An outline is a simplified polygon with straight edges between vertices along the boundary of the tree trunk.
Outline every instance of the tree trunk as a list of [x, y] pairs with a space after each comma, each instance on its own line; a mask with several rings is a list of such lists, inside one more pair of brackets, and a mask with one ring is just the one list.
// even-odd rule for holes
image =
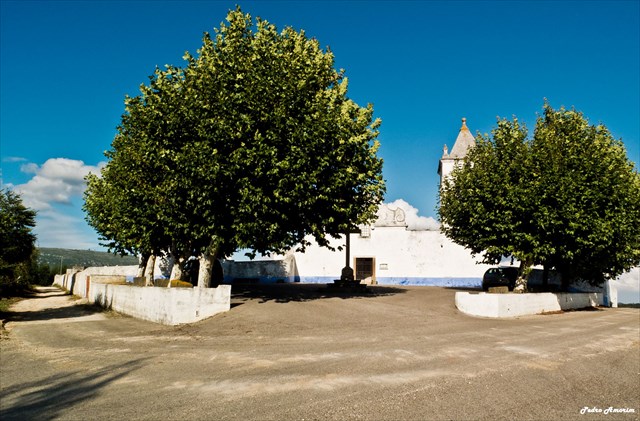
[[563, 265], [558, 268], [560, 273], [561, 279], [561, 291], [566, 293], [569, 289], [569, 285], [572, 283], [573, 279], [572, 280], [573, 275], [571, 269], [568, 265]]
[[170, 277], [170, 280], [183, 280], [184, 274], [183, 267], [184, 269], [185, 259], [174, 257], [174, 259]]
[[220, 246], [219, 248], [213, 240], [208, 250], [199, 258], [198, 287], [203, 288], [217, 287], [219, 283], [221, 283], [223, 279], [223, 272], [221, 264], [218, 260], [220, 251]]
[[520, 265], [519, 276], [516, 281], [516, 285], [514, 289], [514, 293], [523, 293], [527, 292], [528, 277], [530, 273], [532, 264], [529, 259], [525, 259], [521, 260]]
[[138, 269], [137, 270], [136, 277], [141, 277], [145, 275], [145, 271], [147, 263], [149, 258], [149, 254], [145, 253], [140, 254]]
[[202, 255], [199, 259], [199, 263], [198, 282], [197, 284], [199, 288], [209, 288], [211, 285], [212, 272], [214, 257], [212, 254], [207, 252]]
[[154, 271], [156, 256], [152, 254], [148, 259], [144, 275], [146, 279], [145, 284], [145, 286], [153, 286], [154, 275]]

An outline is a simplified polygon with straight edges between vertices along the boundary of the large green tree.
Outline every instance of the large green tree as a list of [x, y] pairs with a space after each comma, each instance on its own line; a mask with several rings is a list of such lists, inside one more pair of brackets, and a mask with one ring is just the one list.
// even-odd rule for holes
[[[165, 71], [156, 69], [149, 86], [141, 85], [142, 95], [133, 98], [127, 97], [125, 101], [125, 110], [111, 149], [104, 154], [109, 160], [99, 176], [94, 174], [88, 176], [84, 207], [87, 221], [100, 234], [105, 246], [117, 253], [139, 254], [142, 258], [140, 276], [149, 258], [149, 270], [153, 270], [154, 256], [176, 252], [169, 229], [162, 221], [171, 210], [167, 203], [163, 186], [171, 169], [163, 165], [165, 151], [157, 147], [163, 136], [176, 137], [173, 130], [179, 117], [174, 111], [180, 84], [180, 73], [178, 69], [169, 68]], [[148, 282], [153, 281], [149, 272]]]
[[375, 217], [375, 212], [383, 197], [382, 160], [377, 157], [379, 120], [373, 120], [373, 106], [361, 107], [347, 97], [347, 81], [342, 71], [335, 71], [333, 53], [321, 49], [318, 42], [291, 28], [278, 32], [274, 26], [261, 19], [254, 20], [238, 9], [229, 13], [226, 24], [221, 24], [214, 37], [205, 34], [197, 56], [186, 54], [187, 65], [182, 69], [157, 70], [148, 86], [143, 86], [139, 97], [130, 99], [104, 173], [123, 166], [118, 161], [136, 157], [141, 175], [125, 182], [120, 191], [139, 187], [135, 183], [144, 180], [149, 186], [144, 193], [152, 202], [154, 218], [141, 218], [138, 224], [158, 224], [168, 238], [161, 240], [166, 251], [173, 247], [178, 255], [203, 255], [201, 285], [208, 285], [212, 262], [244, 247], [261, 253], [282, 252], [294, 246], [306, 247], [305, 237], [310, 234], [320, 245], [329, 246], [328, 236], [335, 236]]
[[538, 118], [532, 144], [531, 176], [535, 203], [533, 219], [537, 241], [544, 246], [544, 253], [538, 263], [555, 268], [561, 273], [565, 286], [579, 278], [597, 285], [615, 277], [634, 266], [640, 264], [640, 177], [632, 162], [628, 159], [622, 142], [614, 138], [604, 124], [590, 125], [584, 115], [574, 109], [563, 109], [555, 110], [545, 103], [543, 114]]
[[555, 110], [545, 103], [542, 115], [538, 118], [533, 139], [527, 139], [528, 131], [517, 121], [500, 120], [491, 137], [481, 136], [462, 164], [453, 171], [450, 178], [444, 181], [441, 191], [439, 212], [444, 234], [479, 255], [487, 263], [497, 263], [504, 256], [512, 256], [521, 261], [521, 274], [524, 281], [532, 265], [544, 265], [545, 272], [553, 268], [561, 273], [565, 288], [577, 279], [600, 284], [640, 263], [640, 177], [627, 157], [622, 142], [614, 139], [604, 125], [592, 126], [580, 112], [563, 109]]
[[0, 294], [9, 293], [20, 287], [26, 287], [29, 282], [29, 269], [36, 255], [35, 241], [36, 237], [34, 232], [36, 212], [24, 206], [21, 197], [9, 189], [1, 189], [0, 194]]

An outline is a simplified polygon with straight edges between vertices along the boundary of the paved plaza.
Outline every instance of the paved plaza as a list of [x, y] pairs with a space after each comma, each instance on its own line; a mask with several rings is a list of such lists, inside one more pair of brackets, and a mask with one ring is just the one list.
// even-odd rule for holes
[[579, 311], [502, 320], [475, 318], [459, 313], [454, 306], [455, 290], [435, 287], [370, 287], [368, 294], [331, 292], [321, 285], [234, 286], [230, 311], [196, 324], [168, 327], [107, 312], [99, 312], [52, 288], [43, 288], [37, 297], [16, 303], [1, 341], [0, 418], [28, 420], [559, 420], [639, 420], [640, 407], [640, 310], [626, 308]]

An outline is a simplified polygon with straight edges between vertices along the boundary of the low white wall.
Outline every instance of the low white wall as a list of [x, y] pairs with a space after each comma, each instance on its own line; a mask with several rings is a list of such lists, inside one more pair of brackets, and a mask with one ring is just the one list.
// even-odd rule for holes
[[68, 269], [64, 275], [56, 275], [54, 278], [54, 284], [64, 288], [73, 294], [83, 297], [88, 298], [87, 292], [88, 278], [94, 275], [117, 276], [132, 277], [136, 275], [138, 268], [137, 264], [132, 266], [113, 266], [89, 267], [80, 271], [71, 269]]
[[241, 280], [253, 279], [260, 283], [299, 282], [300, 278], [298, 275], [295, 258], [292, 252], [285, 255], [278, 255], [268, 260], [240, 261], [227, 260], [222, 262], [225, 283], [235, 283]]
[[504, 318], [566, 310], [600, 306], [604, 304], [604, 295], [600, 293], [536, 293], [514, 294], [493, 294], [482, 292], [478, 293], [466, 292], [457, 292], [455, 296], [455, 305], [461, 312], [475, 316], [498, 318]]
[[91, 282], [89, 294], [89, 300], [102, 306], [138, 318], [168, 325], [174, 325], [199, 321], [230, 309], [230, 301], [231, 285], [221, 285], [216, 288], [176, 288], [142, 287], [95, 282]]
[[133, 317], [169, 325], [174, 325], [199, 321], [230, 309], [230, 303], [231, 285], [221, 285], [217, 288], [178, 288], [138, 287], [130, 285], [117, 285], [129, 277], [134, 277], [137, 272], [137, 266], [114, 266], [110, 267], [92, 267], [79, 271], [69, 270], [63, 275], [55, 275], [54, 284], [64, 288], [76, 295], [87, 298], [92, 302]]

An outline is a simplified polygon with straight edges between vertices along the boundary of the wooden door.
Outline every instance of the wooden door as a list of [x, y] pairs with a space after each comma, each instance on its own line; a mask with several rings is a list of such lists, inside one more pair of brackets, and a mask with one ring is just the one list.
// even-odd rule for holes
[[375, 281], [375, 258], [355, 258], [355, 280], [363, 280], [369, 277]]

